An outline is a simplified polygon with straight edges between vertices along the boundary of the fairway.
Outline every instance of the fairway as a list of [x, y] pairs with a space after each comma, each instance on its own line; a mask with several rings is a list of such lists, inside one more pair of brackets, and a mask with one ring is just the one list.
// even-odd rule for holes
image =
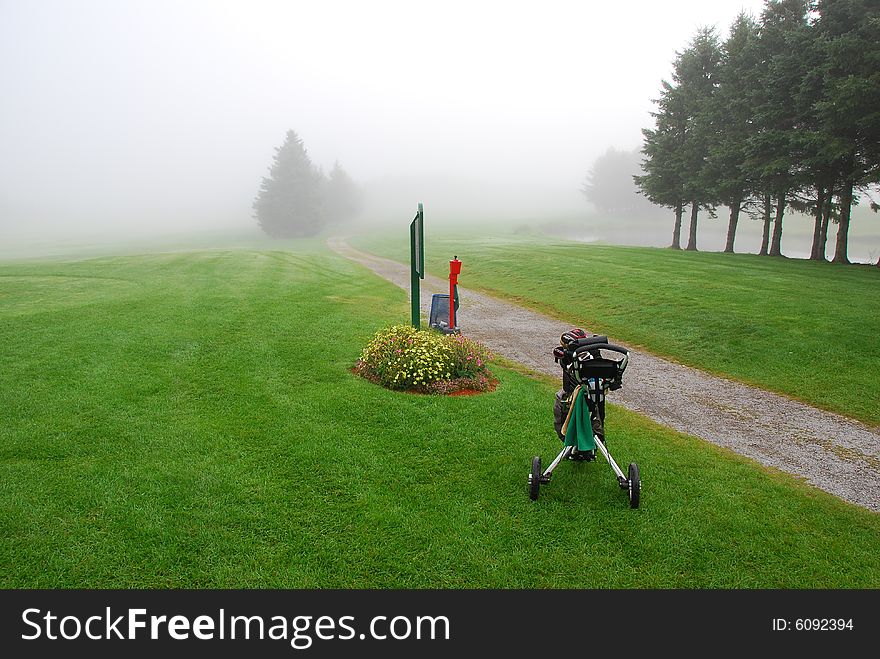
[[[419, 396], [388, 391], [352, 375], [350, 369], [373, 332], [409, 317], [405, 292], [316, 245], [280, 250], [220, 250], [59, 261], [0, 263], [0, 550], [2, 588], [880, 588], [880, 517], [701, 441], [671, 431], [615, 406], [608, 411], [609, 445], [618, 461], [638, 460], [643, 478], [642, 508], [632, 511], [605, 464], [562, 464], [536, 504], [525, 493], [531, 455], [550, 457], [559, 449], [552, 425], [553, 383], [495, 366], [501, 384], [493, 393], [464, 397]], [[472, 255], [462, 274], [488, 279]], [[438, 243], [431, 251], [435, 273], [445, 248]]]
[[[444, 277], [452, 254], [457, 254], [464, 264], [460, 280], [463, 286], [485, 291], [682, 363], [769, 389], [877, 426], [880, 420], [880, 269], [870, 266], [843, 266], [791, 259], [578, 243], [534, 235], [518, 236], [507, 232], [493, 237], [474, 230], [428, 236], [426, 262], [430, 273]], [[405, 236], [374, 235], [351, 239], [354, 246], [404, 262], [407, 258]]]

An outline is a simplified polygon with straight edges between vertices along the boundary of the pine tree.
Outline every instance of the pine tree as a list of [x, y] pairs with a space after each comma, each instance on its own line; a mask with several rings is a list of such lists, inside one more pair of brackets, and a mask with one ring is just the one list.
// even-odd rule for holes
[[645, 175], [633, 177], [641, 192], [651, 201], [675, 209], [675, 222], [672, 247], [680, 250], [681, 228], [684, 205], [691, 203], [691, 219], [687, 249], [696, 250], [697, 213], [701, 207], [711, 208], [713, 204], [706, 181], [706, 162], [710, 142], [709, 103], [717, 84], [717, 71], [720, 58], [719, 44], [713, 30], [705, 28], [698, 31], [688, 48], [677, 56], [673, 66], [672, 83], [663, 80], [660, 98], [656, 100], [658, 111], [654, 113], [657, 128], [642, 130], [645, 137], [642, 152], [645, 156], [643, 167]]
[[819, 123], [826, 136], [837, 171], [839, 208], [838, 230], [833, 262], [848, 263], [847, 245], [852, 206], [857, 200], [857, 190], [880, 182], [880, 72], [880, 3], [876, 0], [820, 0], [817, 4], [819, 19], [816, 26], [826, 54], [824, 101], [817, 104]]
[[658, 101], [660, 111], [653, 114], [657, 124], [655, 129], [643, 129], [644, 141], [641, 152], [645, 155], [642, 163], [643, 175], [634, 175], [633, 179], [641, 194], [655, 204], [670, 208], [674, 211], [675, 217], [671, 249], [681, 250], [681, 231], [683, 210], [685, 202], [683, 185], [678, 160], [678, 147], [684, 136], [684, 131], [675, 109], [676, 101], [674, 90], [664, 81], [664, 93]]
[[659, 98], [653, 100], [657, 105], [657, 111], [651, 113], [655, 120], [655, 129], [642, 129], [644, 140], [641, 151], [644, 156], [642, 167], [644, 174], [632, 177], [641, 194], [653, 203], [673, 210], [675, 219], [674, 223], [671, 249], [680, 250], [682, 218], [686, 201], [683, 176], [682, 147], [686, 138], [687, 118], [684, 97], [675, 86], [664, 79], [661, 83], [661, 93]]
[[795, 192], [805, 185], [801, 163], [799, 131], [803, 129], [805, 108], [800, 105], [798, 93], [808, 65], [803, 56], [810, 40], [806, 0], [768, 0], [762, 13], [758, 44], [762, 62], [760, 78], [752, 88], [752, 106], [755, 116], [755, 133], [748, 143], [747, 170], [765, 195], [769, 194], [775, 201], [775, 214], [768, 255], [781, 257], [781, 243], [784, 213]]
[[293, 130], [288, 130], [283, 146], [277, 147], [269, 177], [264, 178], [253, 206], [258, 224], [267, 234], [275, 238], [292, 238], [313, 236], [320, 232], [324, 223], [323, 212], [323, 191], [325, 180], [322, 174], [312, 163], [302, 141]]
[[609, 216], [618, 215], [633, 216], [656, 212], [655, 208], [649, 201], [638, 195], [637, 190], [634, 185], [633, 178], [641, 169], [641, 152], [637, 150], [619, 150], [612, 147], [595, 159], [580, 190], [587, 200], [600, 212]]
[[715, 191], [715, 197], [729, 208], [729, 216], [725, 252], [733, 253], [736, 233], [740, 215], [753, 195], [755, 185], [748, 172], [742, 165], [746, 157], [746, 145], [755, 132], [750, 90], [758, 79], [761, 62], [757, 46], [758, 26], [754, 19], [742, 12], [731, 25], [729, 35], [723, 45], [718, 77], [719, 81], [718, 88], [713, 98], [710, 116], [711, 131], [713, 136], [709, 147], [707, 165], [708, 178]]
[[799, 166], [804, 175], [805, 189], [804, 210], [813, 213], [814, 225], [810, 259], [825, 261], [828, 224], [835, 207], [833, 202], [835, 189], [839, 186], [838, 177], [840, 157], [833, 139], [824, 127], [819, 109], [826, 100], [828, 59], [824, 40], [812, 22], [800, 53], [805, 69], [796, 96], [796, 103], [802, 110], [801, 125], [795, 136], [796, 150], [800, 157]]
[[330, 173], [324, 191], [324, 212], [326, 220], [330, 224], [340, 223], [352, 219], [360, 211], [362, 204], [360, 189], [337, 161]]
[[685, 198], [690, 202], [691, 212], [687, 250], [697, 251], [697, 222], [699, 210], [704, 207], [713, 213], [716, 200], [716, 194], [710, 172], [707, 167], [710, 146], [714, 138], [711, 119], [714, 96], [718, 88], [721, 51], [717, 36], [713, 28], [700, 28], [688, 47], [676, 60], [673, 77], [678, 84], [677, 92], [683, 97], [686, 121], [684, 140], [681, 145], [682, 175]]

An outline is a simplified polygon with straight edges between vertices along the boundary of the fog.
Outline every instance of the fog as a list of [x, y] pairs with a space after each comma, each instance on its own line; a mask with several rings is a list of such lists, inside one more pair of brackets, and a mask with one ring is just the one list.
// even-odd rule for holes
[[257, 231], [250, 204], [289, 128], [299, 133], [313, 161], [327, 172], [337, 160], [366, 191], [365, 219], [407, 222], [420, 200], [431, 218], [511, 219], [588, 217], [589, 208], [579, 189], [593, 161], [609, 148], [638, 149], [662, 80], [670, 75], [672, 59], [700, 25], [716, 25], [722, 34], [741, 8], [759, 14], [760, 0], [573, 2], [343, 2], [94, 1], [0, 0], [0, 232], [2, 240], [103, 234], [133, 236], [203, 230]]

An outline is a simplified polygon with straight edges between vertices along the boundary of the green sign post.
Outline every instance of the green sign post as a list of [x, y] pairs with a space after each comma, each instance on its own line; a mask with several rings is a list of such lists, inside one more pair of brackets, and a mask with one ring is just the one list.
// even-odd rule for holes
[[418, 205], [418, 210], [410, 225], [411, 286], [412, 327], [420, 329], [420, 289], [419, 280], [424, 278], [424, 249], [423, 206], [421, 201]]

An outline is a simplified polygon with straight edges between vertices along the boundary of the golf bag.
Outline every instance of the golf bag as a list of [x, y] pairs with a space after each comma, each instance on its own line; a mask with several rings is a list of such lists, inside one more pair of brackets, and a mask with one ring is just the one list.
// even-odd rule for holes
[[[573, 393], [578, 385], [591, 385], [587, 402], [591, 410], [597, 412], [592, 415], [593, 432], [604, 441], [605, 398], [604, 391], [618, 389], [621, 385], [620, 374], [615, 371], [611, 379], [599, 379], [598, 383], [594, 379], [582, 377], [580, 365], [583, 361], [574, 353], [578, 348], [595, 344], [607, 344], [607, 336], [594, 335], [588, 337], [584, 329], [576, 328], [561, 335], [560, 344], [553, 351], [555, 361], [562, 368], [562, 388], [555, 394], [554, 409], [554, 427], [561, 441], [565, 441], [563, 430], [572, 403]], [[599, 350], [586, 349], [584, 357], [591, 359], [602, 359]], [[603, 393], [598, 394], [597, 389]]]

